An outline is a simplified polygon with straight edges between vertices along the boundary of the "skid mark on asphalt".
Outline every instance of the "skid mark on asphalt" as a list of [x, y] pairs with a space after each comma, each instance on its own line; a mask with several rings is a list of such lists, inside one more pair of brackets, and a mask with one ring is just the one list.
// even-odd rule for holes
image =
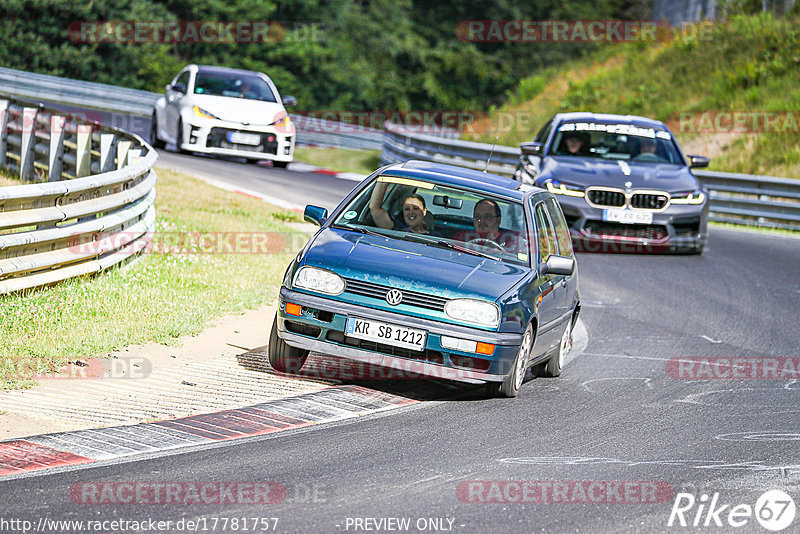
[[653, 389], [652, 380], [651, 378], [643, 377], [610, 377], [606, 378], [602, 378], [592, 379], [581, 383], [581, 385], [587, 392], [594, 393], [597, 391], [593, 390], [588, 384], [597, 382], [610, 381], [633, 380], [634, 381], [643, 381], [644, 385], [646, 385], [648, 389]]
[[21, 476], [29, 472], [70, 465], [85, 464], [148, 453], [280, 432], [318, 424], [344, 420], [414, 404], [415, 400], [356, 386], [345, 385], [332, 387], [295, 397], [257, 404], [249, 407], [144, 424], [42, 435], [14, 441], [0, 442], [0, 476]]
[[773, 442], [796, 441], [800, 441], [800, 433], [795, 433], [773, 432], [769, 431], [759, 432], [741, 432], [717, 435], [715, 439], [726, 441], [759, 442]]
[[668, 459], [656, 460], [644, 460], [640, 461], [601, 457], [520, 457], [516, 458], [504, 458], [496, 460], [502, 463], [546, 466], [550, 467], [557, 466], [615, 465], [627, 467], [652, 466], [684, 467], [692, 469], [715, 470], [777, 471], [779, 472], [800, 469], [800, 464], [780, 465], [771, 465], [753, 461], [739, 462], [730, 462], [711, 460]]

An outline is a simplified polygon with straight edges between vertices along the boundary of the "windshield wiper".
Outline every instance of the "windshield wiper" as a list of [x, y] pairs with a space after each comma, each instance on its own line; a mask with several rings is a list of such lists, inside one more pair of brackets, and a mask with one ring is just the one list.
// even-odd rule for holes
[[364, 227], [359, 227], [348, 225], [344, 225], [338, 224], [336, 225], [331, 225], [331, 227], [339, 229], [343, 229], [384, 238], [389, 237], [385, 234], [379, 233]]
[[425, 237], [423, 235], [408, 233], [406, 237], [418, 242], [447, 248], [461, 252], [482, 257], [496, 261], [500, 261], [500, 258], [475, 250], [460, 246], [448, 241], [431, 237]]

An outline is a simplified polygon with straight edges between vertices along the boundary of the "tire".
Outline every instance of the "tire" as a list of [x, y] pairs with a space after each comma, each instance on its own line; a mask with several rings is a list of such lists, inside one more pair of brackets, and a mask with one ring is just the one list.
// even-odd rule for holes
[[558, 352], [554, 355], [546, 363], [538, 365], [535, 371], [535, 375], [543, 377], [556, 377], [560, 376], [565, 360], [566, 355], [569, 351], [572, 345], [572, 320], [570, 320], [565, 327], [561, 339], [559, 343]]
[[180, 147], [184, 143], [183, 136], [183, 126], [182, 121], [180, 118], [177, 124], [176, 139], [176, 144], [177, 152], [183, 154], [187, 154], [190, 152]]
[[533, 344], [533, 332], [530, 325], [523, 335], [523, 339], [518, 351], [511, 370], [503, 382], [490, 384], [490, 391], [495, 396], [512, 398], [510, 397], [516, 397], [523, 382], [530, 354]]
[[162, 149], [166, 147], [166, 142], [162, 141], [158, 136], [157, 117], [155, 113], [154, 113], [151, 120], [150, 143], [154, 148], [158, 149]]
[[289, 162], [281, 161], [273, 161], [273, 167], [278, 168], [287, 168]]
[[296, 374], [300, 371], [307, 359], [309, 351], [290, 346], [278, 335], [277, 326], [278, 319], [276, 314], [272, 327], [268, 346], [269, 360], [271, 366], [278, 372]]

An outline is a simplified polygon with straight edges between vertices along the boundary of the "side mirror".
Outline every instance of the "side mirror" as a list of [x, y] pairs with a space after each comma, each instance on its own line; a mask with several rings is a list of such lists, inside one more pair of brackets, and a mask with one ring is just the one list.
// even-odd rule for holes
[[520, 150], [523, 155], [528, 156], [537, 156], [541, 155], [543, 147], [542, 143], [534, 142], [526, 142], [520, 144]]
[[690, 168], [697, 168], [708, 167], [710, 160], [708, 157], [695, 155], [687, 155], [690, 163]]
[[328, 215], [327, 209], [318, 206], [310, 205], [306, 205], [304, 212], [304, 220], [307, 222], [319, 225], [320, 226], [325, 223]]
[[286, 96], [282, 98], [282, 101], [283, 105], [287, 107], [291, 107], [296, 106], [297, 102], [296, 98], [292, 96]]
[[173, 91], [178, 92], [184, 94], [186, 94], [186, 86], [182, 83], [179, 82], [172, 85], [171, 88]]
[[548, 274], [565, 275], [569, 275], [573, 274], [575, 267], [575, 259], [555, 255], [551, 255], [548, 259], [546, 263], [541, 263], [538, 268], [540, 276]]

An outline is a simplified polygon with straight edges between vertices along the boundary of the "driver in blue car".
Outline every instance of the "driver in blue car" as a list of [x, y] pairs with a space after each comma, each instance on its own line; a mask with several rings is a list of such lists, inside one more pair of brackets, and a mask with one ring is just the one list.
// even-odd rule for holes
[[452, 236], [454, 240], [462, 241], [467, 244], [472, 244], [484, 247], [493, 247], [507, 251], [516, 251], [519, 245], [518, 241], [519, 237], [517, 233], [500, 229], [501, 219], [501, 209], [496, 201], [489, 199], [482, 199], [475, 204], [473, 215], [473, 221], [474, 231], [461, 231]]

